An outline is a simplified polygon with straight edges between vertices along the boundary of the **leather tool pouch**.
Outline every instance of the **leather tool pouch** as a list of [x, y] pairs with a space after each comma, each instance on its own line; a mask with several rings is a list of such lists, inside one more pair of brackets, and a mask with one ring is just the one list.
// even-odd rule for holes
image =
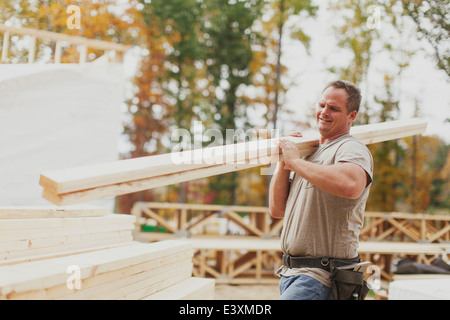
[[348, 261], [342, 261], [334, 259], [330, 261], [331, 283], [331, 293], [328, 300], [364, 300], [365, 297], [370, 290], [369, 286], [363, 278], [363, 272], [357, 271], [353, 271], [358, 268], [346, 268], [348, 265]]

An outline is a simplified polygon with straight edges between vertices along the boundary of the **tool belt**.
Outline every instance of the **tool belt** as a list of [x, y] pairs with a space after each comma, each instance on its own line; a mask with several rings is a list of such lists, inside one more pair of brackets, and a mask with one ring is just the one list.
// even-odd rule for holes
[[360, 268], [368, 263], [361, 263], [359, 255], [353, 259], [340, 259], [328, 257], [301, 257], [284, 254], [282, 258], [283, 265], [289, 268], [318, 268], [330, 272], [331, 286], [331, 292], [328, 300], [364, 300], [365, 297], [370, 290], [369, 286], [363, 278], [365, 268]]

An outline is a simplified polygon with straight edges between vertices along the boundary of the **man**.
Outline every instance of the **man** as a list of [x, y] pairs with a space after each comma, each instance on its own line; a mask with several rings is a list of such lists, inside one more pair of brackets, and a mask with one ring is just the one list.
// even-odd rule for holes
[[[367, 147], [349, 134], [351, 126], [358, 112], [361, 99], [360, 91], [351, 82], [338, 80], [329, 84], [324, 90], [316, 109], [316, 121], [320, 136], [318, 149], [305, 159], [301, 159], [295, 144], [287, 140], [281, 140], [279, 145], [283, 158], [278, 164], [271, 181], [269, 192], [270, 212], [274, 218], [284, 218], [284, 224], [281, 236], [281, 244], [284, 255], [283, 264], [277, 272], [280, 277], [280, 299], [328, 299], [331, 289], [330, 271], [326, 265], [330, 262], [322, 257], [345, 259], [358, 262], [358, 245], [359, 231], [363, 224], [363, 215], [373, 173], [373, 159]], [[305, 257], [314, 259], [298, 259], [292, 257]], [[298, 133], [293, 135], [302, 136]], [[292, 263], [296, 260], [301, 262]]]

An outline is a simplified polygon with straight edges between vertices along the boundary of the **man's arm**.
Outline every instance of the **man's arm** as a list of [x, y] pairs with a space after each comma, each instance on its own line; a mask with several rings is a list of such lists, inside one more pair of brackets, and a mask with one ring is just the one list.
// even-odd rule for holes
[[336, 196], [348, 199], [358, 199], [363, 192], [367, 184], [367, 176], [365, 170], [357, 164], [348, 162], [331, 165], [323, 165], [303, 160], [299, 156], [298, 150], [293, 142], [287, 141], [282, 141], [279, 146], [282, 150], [285, 169], [294, 171], [300, 176], [307, 180], [312, 184], [321, 189]]
[[269, 207], [271, 216], [275, 218], [280, 218], [284, 217], [285, 207], [286, 209], [286, 203], [289, 192], [289, 179], [290, 171], [284, 169], [285, 165], [283, 161], [278, 163], [276, 167], [270, 183], [269, 190]]

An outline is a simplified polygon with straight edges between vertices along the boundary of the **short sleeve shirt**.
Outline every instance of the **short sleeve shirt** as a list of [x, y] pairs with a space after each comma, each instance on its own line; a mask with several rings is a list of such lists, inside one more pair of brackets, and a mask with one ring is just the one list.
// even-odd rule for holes
[[[294, 256], [320, 257], [324, 256], [347, 259], [354, 258], [358, 255], [359, 237], [360, 230], [363, 225], [363, 219], [366, 202], [369, 194], [369, 190], [373, 177], [373, 159], [367, 147], [351, 135], [347, 134], [319, 146], [317, 150], [309, 156], [305, 160], [324, 165], [330, 165], [345, 162], [350, 162], [358, 165], [365, 170], [367, 178], [367, 185], [361, 196], [357, 199], [347, 199], [336, 196], [320, 189], [294, 173], [292, 179], [284, 217], [284, 224], [281, 236], [281, 246], [284, 253]], [[326, 285], [330, 287], [329, 273], [321, 269], [289, 269], [285, 267], [281, 267], [278, 272], [279, 275], [289, 275], [301, 273], [305, 273]]]

